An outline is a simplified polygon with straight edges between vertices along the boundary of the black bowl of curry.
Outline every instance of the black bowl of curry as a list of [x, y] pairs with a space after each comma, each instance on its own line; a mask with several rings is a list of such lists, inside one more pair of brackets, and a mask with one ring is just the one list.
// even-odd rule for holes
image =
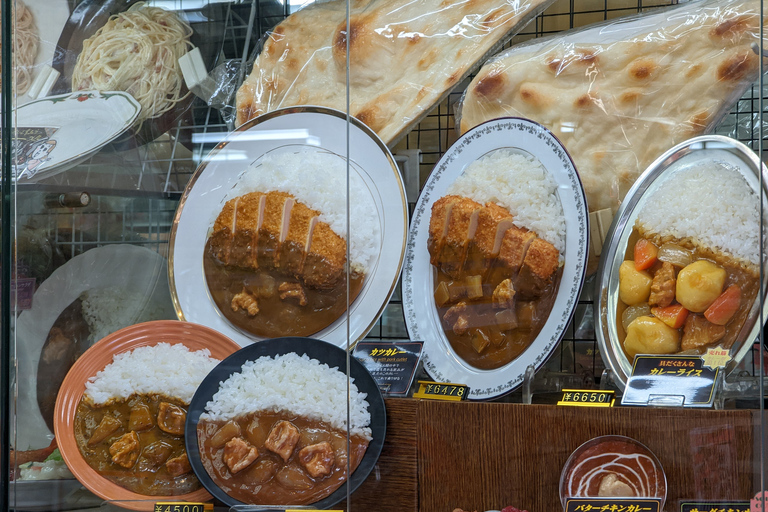
[[[352, 493], [366, 479], [375, 466], [382, 449], [386, 430], [385, 406], [378, 386], [363, 365], [353, 358], [349, 359], [351, 429], [347, 429], [346, 372], [347, 352], [327, 342], [308, 338], [288, 337], [266, 340], [247, 346], [220, 363], [202, 382], [190, 404], [186, 427], [187, 450], [193, 470], [204, 487], [216, 498], [230, 506], [243, 505], [331, 507], [346, 498], [346, 481]], [[349, 452], [346, 444], [349, 431]]]

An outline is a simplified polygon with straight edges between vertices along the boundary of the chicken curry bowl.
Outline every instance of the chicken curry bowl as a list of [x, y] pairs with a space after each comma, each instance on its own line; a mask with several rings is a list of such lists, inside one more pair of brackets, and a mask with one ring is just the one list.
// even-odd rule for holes
[[186, 451], [184, 435], [187, 407], [199, 383], [218, 362], [207, 350], [191, 351], [181, 344], [160, 343], [154, 346], [139, 347], [129, 352], [115, 355], [113, 361], [86, 383], [86, 390], [77, 407], [74, 420], [74, 436], [78, 449], [88, 465], [105, 478], [137, 494], [153, 496], [167, 496], [187, 494], [199, 488], [200, 483], [192, 471]]
[[654, 191], [639, 213], [628, 241], [626, 253], [618, 269], [617, 331], [624, 351], [630, 361], [638, 354], [704, 354], [707, 349], [719, 346], [730, 350], [737, 341], [754, 306], [759, 289], [759, 231], [758, 198], [741, 175], [723, 164], [710, 162], [679, 170], [672, 178], [682, 186], [664, 186]]
[[[347, 468], [354, 472], [362, 460], [371, 440], [370, 415], [365, 393], [360, 393], [354, 382], [350, 382], [350, 427], [347, 431], [347, 376], [340, 371], [305, 355], [289, 353], [273, 357], [265, 356], [244, 363], [240, 370], [223, 382], [206, 406], [197, 424], [197, 431], [200, 462], [216, 486], [232, 498], [246, 504], [273, 505], [306, 505], [326, 498], [348, 479]], [[349, 451], [346, 443], [349, 430]]]
[[454, 351], [469, 365], [482, 369], [496, 369], [512, 361], [532, 343], [546, 323], [555, 300], [562, 272], [565, 240], [565, 219], [554, 179], [541, 163], [532, 156], [501, 148], [471, 163], [448, 189], [448, 194], [433, 202], [427, 244], [434, 275], [434, 300], [443, 330]]
[[303, 149], [298, 151], [270, 153], [262, 157], [244, 172], [233, 189], [226, 197], [206, 243], [203, 264], [207, 286], [212, 298], [222, 315], [242, 330], [261, 337], [306, 336], [322, 330], [339, 318], [347, 309], [347, 269], [349, 273], [349, 303], [353, 302], [362, 289], [367, 271], [379, 251], [381, 231], [377, 215], [371, 211], [371, 195], [362, 178], [354, 171], [349, 172], [349, 231], [347, 226], [347, 168], [345, 160], [337, 155], [323, 151]]

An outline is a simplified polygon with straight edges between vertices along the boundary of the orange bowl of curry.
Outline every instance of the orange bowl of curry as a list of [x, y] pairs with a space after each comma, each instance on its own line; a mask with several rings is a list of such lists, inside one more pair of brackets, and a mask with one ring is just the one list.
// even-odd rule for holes
[[176, 321], [156, 321], [131, 326], [105, 337], [88, 350], [72, 367], [64, 380], [56, 402], [54, 430], [63, 459], [77, 479], [94, 494], [132, 510], [152, 510], [155, 502], [170, 498], [187, 501], [207, 501], [211, 497], [200, 484], [189, 463], [184, 438], [187, 407], [198, 384], [216, 364], [239, 348], [232, 340], [213, 330], [196, 324]]

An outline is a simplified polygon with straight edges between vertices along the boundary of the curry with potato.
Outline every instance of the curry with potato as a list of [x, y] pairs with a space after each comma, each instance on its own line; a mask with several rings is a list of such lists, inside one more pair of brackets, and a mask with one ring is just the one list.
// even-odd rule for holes
[[736, 341], [751, 309], [759, 288], [759, 277], [756, 268], [716, 251], [705, 248], [690, 239], [676, 240], [669, 236], [645, 235], [635, 227], [631, 236], [625, 258], [619, 269], [619, 297], [617, 315], [617, 327], [624, 351], [631, 361], [636, 354], [703, 354], [707, 348], [718, 346], [730, 349]]

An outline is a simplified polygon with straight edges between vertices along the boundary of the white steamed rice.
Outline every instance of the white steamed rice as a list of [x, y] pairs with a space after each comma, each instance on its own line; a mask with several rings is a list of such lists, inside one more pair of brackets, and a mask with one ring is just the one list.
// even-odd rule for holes
[[[299, 356], [295, 352], [272, 358], [267, 356], [244, 363], [240, 373], [234, 373], [225, 381], [221, 383], [219, 389], [208, 403], [202, 416], [214, 420], [226, 420], [259, 411], [287, 411], [307, 418], [326, 422], [337, 429], [346, 430], [347, 410], [347, 379], [344, 373], [306, 355]], [[352, 381], [350, 387], [350, 434], [371, 438], [370, 417], [365, 393], [360, 393]]]
[[501, 149], [486, 155], [471, 163], [448, 189], [448, 193], [464, 196], [482, 204], [489, 202], [505, 207], [511, 214], [515, 225], [533, 231], [541, 238], [550, 243], [563, 255], [565, 247], [565, 220], [561, 202], [557, 194], [557, 185], [552, 176], [536, 158], [505, 149]]
[[[233, 189], [223, 201], [255, 191], [279, 191], [289, 193], [299, 201], [320, 213], [320, 219], [329, 224], [335, 233], [347, 239], [346, 161], [337, 155], [322, 151], [306, 149], [295, 152], [271, 153], [255, 162], [244, 172]], [[349, 199], [350, 237], [350, 260], [353, 268], [364, 271], [370, 268], [379, 251], [380, 237], [380, 226], [375, 204], [368, 188], [354, 168], [350, 167]]]
[[759, 238], [760, 234], [759, 197], [739, 172], [728, 165], [717, 161], [709, 161], [705, 163], [683, 167], [669, 175], [663, 184], [648, 197], [637, 217], [637, 224], [647, 234], [674, 237], [678, 239], [688, 238], [711, 249], [716, 249], [739, 260], [755, 265], [759, 264]]
[[175, 318], [175, 313], [172, 308], [169, 301], [159, 305], [155, 304], [149, 305], [147, 295], [143, 292], [122, 289], [118, 287], [109, 287], [105, 288], [91, 289], [81, 295], [83, 317], [88, 325], [90, 334], [88, 339], [94, 342], [118, 330], [133, 324], [155, 320]]
[[219, 361], [211, 357], [208, 349], [192, 351], [182, 344], [160, 343], [154, 346], [139, 347], [131, 351], [115, 355], [112, 362], [86, 382], [85, 394], [94, 404], [99, 405], [114, 399], [125, 399], [134, 394], [160, 394], [189, 403], [200, 383]]

